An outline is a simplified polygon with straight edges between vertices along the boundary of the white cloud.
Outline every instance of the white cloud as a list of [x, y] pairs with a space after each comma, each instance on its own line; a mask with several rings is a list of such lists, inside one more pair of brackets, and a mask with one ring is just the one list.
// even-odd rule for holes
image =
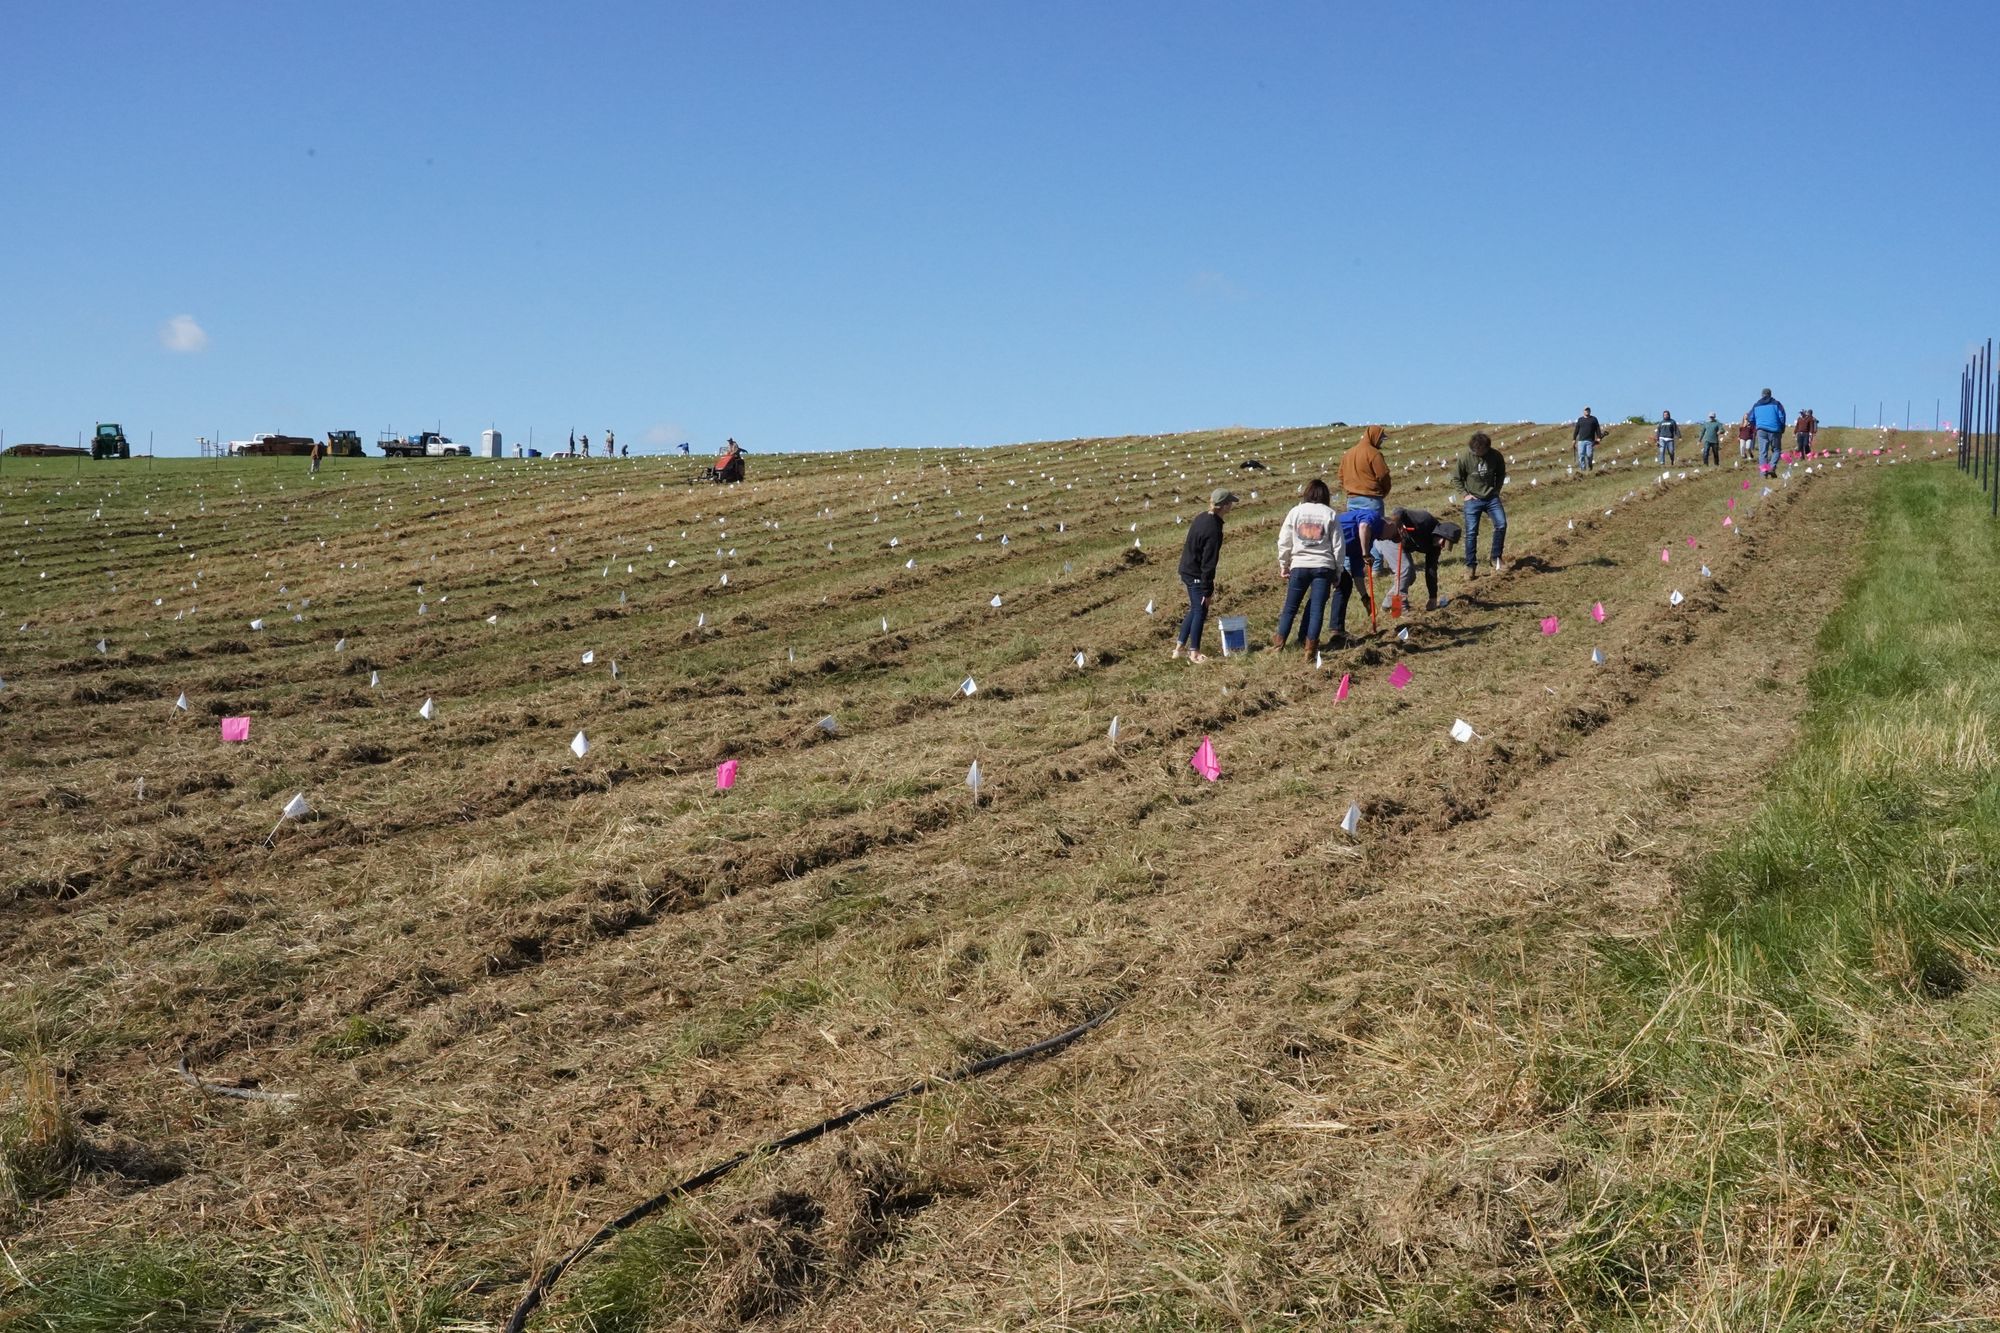
[[161, 325], [158, 334], [162, 346], [171, 352], [193, 354], [205, 350], [209, 342], [209, 336], [192, 315], [182, 314], [170, 318]]

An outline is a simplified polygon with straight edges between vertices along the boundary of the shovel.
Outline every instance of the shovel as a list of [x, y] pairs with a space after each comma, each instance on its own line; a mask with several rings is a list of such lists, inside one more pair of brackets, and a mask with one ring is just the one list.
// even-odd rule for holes
[[1402, 544], [1399, 540], [1397, 547], [1396, 576], [1395, 587], [1391, 601], [1391, 614], [1393, 618], [1401, 618], [1405, 611], [1403, 588], [1402, 570], [1403, 550]]

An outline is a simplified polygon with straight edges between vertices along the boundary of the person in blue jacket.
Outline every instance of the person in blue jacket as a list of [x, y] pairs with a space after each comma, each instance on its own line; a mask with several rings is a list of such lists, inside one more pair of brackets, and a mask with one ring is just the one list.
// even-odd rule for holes
[[1346, 618], [1349, 601], [1357, 588], [1361, 590], [1363, 603], [1373, 619], [1374, 607], [1368, 600], [1367, 581], [1368, 554], [1364, 548], [1363, 531], [1373, 525], [1380, 526], [1384, 521], [1380, 514], [1349, 509], [1339, 512], [1336, 517], [1340, 547], [1332, 608], [1328, 622], [1331, 631], [1322, 646], [1337, 649], [1347, 646]]
[[1761, 472], [1766, 475], [1775, 474], [1783, 445], [1783, 436], [1787, 421], [1786, 409], [1773, 395], [1769, 388], [1765, 388], [1760, 397], [1748, 413], [1749, 422], [1754, 429]]

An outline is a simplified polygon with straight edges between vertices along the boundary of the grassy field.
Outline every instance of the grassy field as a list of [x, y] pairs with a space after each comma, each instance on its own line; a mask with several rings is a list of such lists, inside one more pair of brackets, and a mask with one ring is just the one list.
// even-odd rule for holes
[[[846, 1106], [1118, 1006], [1117, 1017], [1060, 1056], [938, 1092], [820, 1143], [751, 1165], [578, 1268], [536, 1325], [553, 1329], [1390, 1326], [1887, 1326], [1991, 1312], [1984, 1084], [1993, 626], [1974, 591], [1997, 557], [1928, 439], [1827, 432], [1863, 452], [1766, 488], [1734, 466], [1663, 481], [1637, 428], [1617, 427], [1593, 477], [1568, 476], [1566, 427], [1491, 427], [1513, 464], [1507, 572], [1444, 576], [1451, 602], [1312, 663], [1266, 650], [1197, 667], [1169, 660], [1183, 522], [1216, 483], [1238, 488], [1218, 600], [1267, 638], [1280, 599], [1271, 544], [1290, 497], [1359, 433], [1316, 429], [757, 459], [744, 487], [689, 487], [683, 462], [335, 460], [312, 482], [298, 461], [3, 465], [0, 518], [16, 557], [0, 581], [10, 640], [0, 658], [0, 1329], [494, 1328], [538, 1266], [665, 1182]], [[1470, 426], [1395, 431], [1396, 499], [1447, 511], [1447, 467]], [[1207, 734], [1224, 772], [1208, 785], [1186, 763]], [[280, 1096], [242, 1101], [189, 1086], [178, 1059], [203, 1081]], [[223, 716], [251, 718], [248, 744], [218, 742]], [[314, 813], [279, 825], [294, 792]]]

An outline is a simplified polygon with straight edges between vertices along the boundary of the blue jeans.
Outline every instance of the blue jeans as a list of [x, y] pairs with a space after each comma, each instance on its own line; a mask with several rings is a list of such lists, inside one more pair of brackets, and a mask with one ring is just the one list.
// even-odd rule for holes
[[1369, 609], [1366, 594], [1367, 564], [1370, 556], [1356, 543], [1348, 543], [1343, 553], [1341, 567], [1333, 572], [1331, 612], [1323, 628], [1337, 635], [1345, 636], [1347, 610], [1352, 595], [1357, 588], [1362, 590], [1363, 609]]
[[1776, 470], [1783, 447], [1782, 433], [1758, 428], [1755, 433], [1761, 470], [1769, 472]]
[[1295, 616], [1303, 599], [1306, 606], [1301, 632], [1302, 639], [1316, 641], [1320, 638], [1324, 610], [1336, 571], [1331, 567], [1312, 568], [1295, 567], [1289, 572], [1285, 599], [1276, 627], [1276, 636], [1281, 644], [1288, 641]]
[[1662, 439], [1658, 443], [1658, 455], [1657, 463], [1662, 464], [1672, 464], [1675, 460], [1675, 453], [1676, 447], [1674, 441]]
[[1366, 512], [1380, 515], [1385, 512], [1385, 500], [1381, 497], [1359, 496], [1348, 495], [1345, 508], [1352, 512]]
[[1205, 623], [1207, 613], [1206, 596], [1200, 580], [1183, 576], [1183, 584], [1189, 598], [1190, 606], [1181, 626], [1177, 643], [1191, 649], [1197, 649]]
[[1579, 439], [1575, 442], [1578, 467], [1583, 470], [1591, 470], [1594, 463], [1594, 455], [1595, 441]]
[[1477, 546], [1482, 515], [1490, 515], [1492, 520], [1491, 560], [1498, 561], [1502, 559], [1507, 519], [1500, 498], [1497, 494], [1490, 498], [1467, 497], [1463, 512], [1465, 532], [1465, 563], [1469, 569], [1477, 566]]

